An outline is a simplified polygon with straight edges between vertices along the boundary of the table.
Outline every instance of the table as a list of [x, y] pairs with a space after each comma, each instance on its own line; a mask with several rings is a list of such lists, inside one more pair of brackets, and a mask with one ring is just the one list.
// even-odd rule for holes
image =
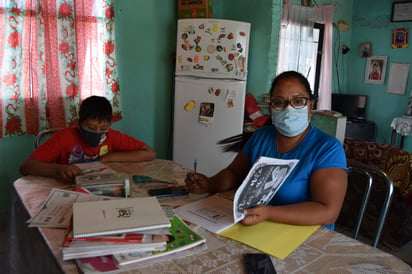
[[396, 135], [399, 134], [401, 135], [400, 147], [403, 148], [404, 141], [404, 137], [407, 136], [412, 136], [412, 116], [404, 115], [401, 117], [395, 117], [391, 123], [391, 127], [393, 128], [392, 132], [391, 141], [391, 145], [395, 147], [396, 141]]
[[[73, 261], [62, 261], [59, 248], [64, 238], [66, 229], [27, 228], [26, 220], [36, 212], [48, 195], [52, 188], [62, 188], [67, 189], [71, 187], [53, 179], [31, 176], [26, 176], [15, 181], [13, 185], [11, 218], [10, 222], [11, 242], [10, 254], [11, 258], [10, 273], [79, 273]], [[384, 273], [411, 273], [412, 269], [407, 264], [390, 254], [331, 230], [321, 227], [284, 260], [271, 258], [278, 273], [344, 273], [375, 272]], [[200, 227], [194, 227], [195, 231], [206, 238], [208, 248], [198, 254], [138, 268], [128, 273], [246, 273], [243, 261], [242, 254], [257, 251], [238, 242], [211, 233]], [[113, 169], [119, 172], [125, 172], [129, 174], [145, 175], [164, 180], [175, 180], [181, 185], [188, 170], [171, 161], [158, 159], [153, 161], [140, 163], [115, 163], [108, 165]], [[176, 206], [199, 198], [199, 195], [190, 195], [183, 198], [170, 197], [162, 199], [160, 203]], [[136, 187], [132, 187], [132, 198], [146, 195]]]

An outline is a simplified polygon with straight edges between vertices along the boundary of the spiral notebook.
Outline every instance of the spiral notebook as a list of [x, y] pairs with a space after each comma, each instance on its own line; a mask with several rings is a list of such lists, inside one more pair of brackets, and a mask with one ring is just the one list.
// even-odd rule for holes
[[167, 228], [171, 226], [170, 222], [159, 203], [155, 197], [142, 197], [138, 198], [120, 199], [87, 202], [73, 203], [73, 237], [76, 238], [92, 236], [109, 235], [147, 230], [161, 228]]

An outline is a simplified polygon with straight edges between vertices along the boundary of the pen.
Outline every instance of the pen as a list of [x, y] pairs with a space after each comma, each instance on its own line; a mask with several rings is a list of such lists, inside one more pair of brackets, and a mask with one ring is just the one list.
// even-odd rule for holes
[[198, 172], [197, 171], [197, 158], [195, 158], [194, 161], [194, 173]]
[[85, 174], [95, 172], [100, 172], [108, 169], [105, 167], [103, 168], [94, 168], [86, 169], [82, 170], [83, 174]]

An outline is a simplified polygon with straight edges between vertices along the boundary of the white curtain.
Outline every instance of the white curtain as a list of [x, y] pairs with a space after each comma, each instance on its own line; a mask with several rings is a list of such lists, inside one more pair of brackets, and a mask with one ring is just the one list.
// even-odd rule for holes
[[331, 110], [331, 104], [332, 82], [332, 44], [333, 22], [332, 20], [333, 8], [332, 4], [315, 8], [316, 13], [321, 16], [317, 16], [318, 20], [317, 23], [324, 23], [324, 37], [323, 42], [321, 68], [320, 73], [319, 90], [319, 96], [318, 101], [317, 108], [323, 110]]
[[[286, 1], [283, 7], [279, 44], [279, 48], [277, 68], [277, 74], [290, 70], [295, 70], [307, 77], [310, 83], [314, 83], [315, 75], [317, 47], [314, 44], [313, 34], [315, 22], [325, 24], [322, 54], [322, 63], [319, 87], [319, 91], [318, 109], [330, 109], [331, 101], [332, 62], [332, 6], [308, 7], [295, 5], [290, 1]], [[315, 87], [311, 86], [312, 90]]]

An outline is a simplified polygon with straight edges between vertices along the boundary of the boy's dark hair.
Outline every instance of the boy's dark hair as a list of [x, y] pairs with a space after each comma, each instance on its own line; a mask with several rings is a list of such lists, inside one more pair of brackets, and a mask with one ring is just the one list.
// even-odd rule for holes
[[103, 121], [107, 121], [112, 122], [112, 107], [108, 99], [104, 97], [98, 96], [91, 96], [82, 101], [79, 111], [79, 125], [85, 120], [90, 118], [98, 120], [99, 122]]

